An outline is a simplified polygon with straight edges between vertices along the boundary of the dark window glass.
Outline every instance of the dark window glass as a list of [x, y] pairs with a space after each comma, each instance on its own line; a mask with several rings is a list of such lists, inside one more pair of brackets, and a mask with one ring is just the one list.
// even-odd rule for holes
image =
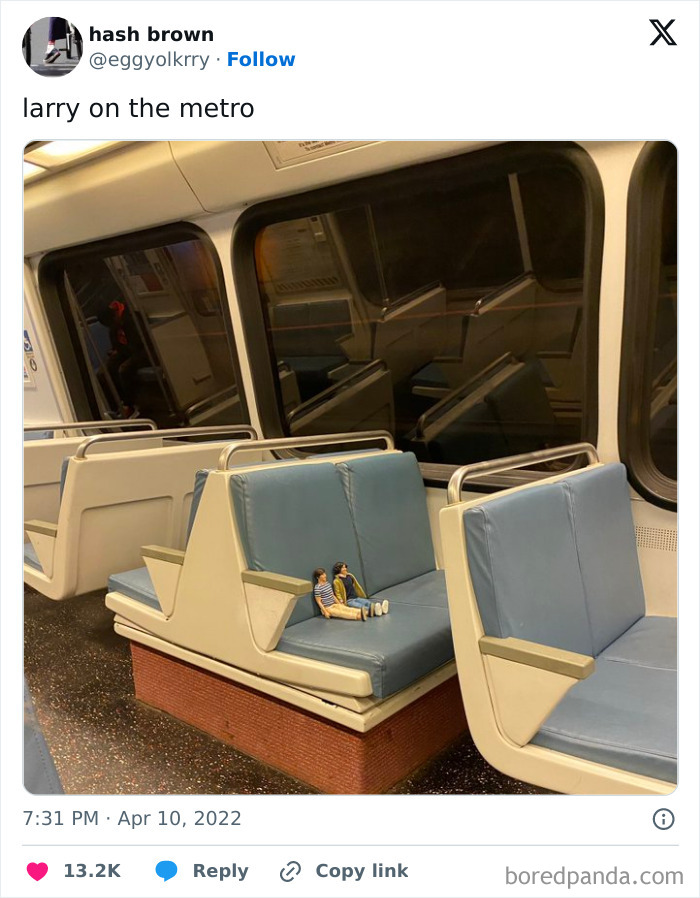
[[648, 500], [663, 507], [674, 508], [677, 494], [677, 156], [672, 143], [648, 143], [641, 152], [632, 175], [628, 203], [628, 242], [620, 406], [620, 433], [621, 455], [628, 467], [633, 485]]
[[435, 178], [429, 187], [374, 191], [370, 201], [309, 204], [308, 215], [270, 223], [258, 232], [255, 247], [256, 270], [272, 352], [287, 381], [282, 395], [287, 429], [293, 435], [381, 428], [391, 431], [400, 448], [414, 451], [422, 461], [460, 463], [509, 455], [581, 440], [584, 393], [584, 254], [587, 223], [583, 180], [572, 166], [545, 164], [478, 180], [463, 178]]
[[579, 181], [569, 170], [553, 168], [528, 172], [519, 177], [519, 181], [527, 227], [533, 269], [538, 272], [538, 279], [552, 288], [565, 287], [570, 280], [578, 284], [583, 276], [583, 266], [586, 222], [583, 193]]
[[52, 266], [66, 325], [91, 407], [101, 417], [145, 416], [154, 418], [160, 426], [198, 425], [242, 422], [245, 416], [239, 395], [218, 273], [211, 251], [201, 239], [144, 241], [144, 248], [135, 248], [133, 238], [121, 245], [117, 241], [72, 252]]
[[666, 173], [662, 206], [659, 277], [654, 299], [655, 313], [651, 368], [649, 445], [652, 461], [661, 474], [673, 480], [677, 480], [677, 170], [675, 160]]

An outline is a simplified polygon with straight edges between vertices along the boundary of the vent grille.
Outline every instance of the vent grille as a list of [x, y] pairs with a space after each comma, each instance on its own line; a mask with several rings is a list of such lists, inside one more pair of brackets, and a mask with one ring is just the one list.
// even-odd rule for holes
[[677, 553], [677, 531], [672, 529], [658, 528], [643, 526], [635, 526], [636, 540], [638, 548], [656, 549], [661, 551]]
[[334, 276], [323, 277], [311, 278], [296, 281], [278, 282], [275, 287], [278, 294], [285, 294], [301, 292], [305, 290], [309, 290], [338, 287], [342, 285], [339, 278]]

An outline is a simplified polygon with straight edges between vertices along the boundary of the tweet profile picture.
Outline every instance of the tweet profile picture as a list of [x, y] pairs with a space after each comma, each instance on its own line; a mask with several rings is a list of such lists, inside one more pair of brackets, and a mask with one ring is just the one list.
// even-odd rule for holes
[[22, 50], [25, 61], [32, 71], [42, 76], [51, 77], [60, 77], [68, 74], [76, 68], [82, 56], [83, 44], [80, 32], [73, 22], [59, 17], [45, 17], [34, 22], [26, 31], [22, 40]]

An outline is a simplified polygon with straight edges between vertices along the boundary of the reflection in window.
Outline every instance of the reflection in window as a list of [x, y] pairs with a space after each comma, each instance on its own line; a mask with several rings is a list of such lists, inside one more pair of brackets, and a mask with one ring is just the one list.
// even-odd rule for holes
[[586, 222], [583, 189], [579, 176], [569, 167], [552, 165], [473, 184], [446, 180], [440, 186], [379, 195], [369, 203], [346, 204], [331, 212], [271, 224], [259, 232], [256, 245], [256, 268], [273, 350], [288, 379], [285, 410], [289, 433], [302, 434], [381, 428], [392, 432], [399, 447], [413, 451], [424, 461], [459, 463], [502, 456], [578, 441], [582, 433], [584, 365], [583, 282]]
[[660, 239], [660, 258], [658, 284], [655, 293], [654, 336], [652, 350], [650, 404], [650, 450], [653, 463], [662, 474], [673, 480], [677, 480], [677, 164], [675, 153], [672, 163], [667, 170], [664, 185]]
[[76, 348], [83, 358], [96, 403], [103, 417], [145, 416], [154, 418], [160, 426], [197, 425], [242, 422], [242, 414], [216, 270], [209, 251], [200, 240], [192, 239], [121, 252], [116, 244], [112, 250], [90, 251], [70, 259], [63, 268], [62, 295], [71, 319], [71, 333]]

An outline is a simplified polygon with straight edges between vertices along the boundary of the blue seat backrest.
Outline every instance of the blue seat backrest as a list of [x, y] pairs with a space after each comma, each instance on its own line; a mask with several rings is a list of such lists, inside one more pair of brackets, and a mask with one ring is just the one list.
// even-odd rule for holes
[[32, 441], [49, 439], [53, 439], [54, 435], [54, 431], [31, 431], [24, 433], [24, 441]]
[[59, 486], [59, 506], [62, 499], [63, 494], [70, 460], [70, 457], [67, 457], [62, 460], [61, 468]]
[[[185, 543], [187, 544], [189, 540], [208, 475], [214, 469], [201, 469], [196, 472], [194, 484], [192, 501], [190, 509], [186, 533], [186, 538]], [[277, 462], [262, 462], [259, 464], [271, 464]]]
[[[311, 580], [314, 569], [324, 566], [331, 580], [333, 562], [344, 559], [352, 572], [361, 570], [355, 534], [340, 477], [334, 465], [329, 462], [298, 465], [286, 465], [281, 468], [260, 469], [230, 476], [230, 486], [237, 523], [248, 565], [251, 570], [262, 570]], [[287, 626], [310, 618], [320, 612], [310, 594], [299, 599]]]
[[556, 431], [556, 420], [540, 375], [540, 364], [534, 361], [530, 361], [505, 381], [493, 389], [485, 400], [500, 425], [510, 454], [517, 454], [533, 450], [541, 447], [543, 439]]
[[186, 544], [188, 542], [202, 495], [208, 474], [210, 473], [209, 469], [203, 469], [196, 472], [192, 499], [186, 533]]
[[360, 581], [368, 595], [435, 570], [435, 559], [427, 508], [425, 489], [415, 456], [411, 453], [387, 453], [338, 463], [337, 467], [340, 473], [357, 535], [362, 564], [363, 578], [347, 564]]
[[467, 510], [464, 515], [469, 566], [485, 633], [497, 637], [515, 637], [590, 655], [593, 645], [567, 498], [559, 484], [551, 484], [501, 497]]
[[351, 333], [350, 313], [347, 301], [343, 299], [285, 303], [274, 308], [274, 341], [278, 356], [283, 357], [330, 355], [338, 354], [337, 340]]
[[624, 469], [620, 464], [596, 468], [555, 483], [546, 484], [500, 497], [466, 511], [464, 517], [470, 571], [486, 635], [511, 636], [596, 656], [644, 614], [644, 602]]
[[104, 364], [112, 347], [111, 346], [110, 332], [109, 327], [104, 325], [96, 319], [88, 319], [89, 338], [87, 342], [88, 353], [92, 367], [96, 372]]
[[640, 570], [625, 467], [621, 464], [610, 464], [578, 475], [561, 483], [569, 495], [580, 566], [592, 631], [594, 656], [600, 653], [645, 614], [645, 600]]
[[509, 445], [504, 436], [491, 408], [486, 402], [482, 401], [477, 403], [445, 428], [430, 441], [430, 460], [449, 463], [458, 460], [462, 463], [482, 460], [491, 454], [505, 456], [509, 454]]

